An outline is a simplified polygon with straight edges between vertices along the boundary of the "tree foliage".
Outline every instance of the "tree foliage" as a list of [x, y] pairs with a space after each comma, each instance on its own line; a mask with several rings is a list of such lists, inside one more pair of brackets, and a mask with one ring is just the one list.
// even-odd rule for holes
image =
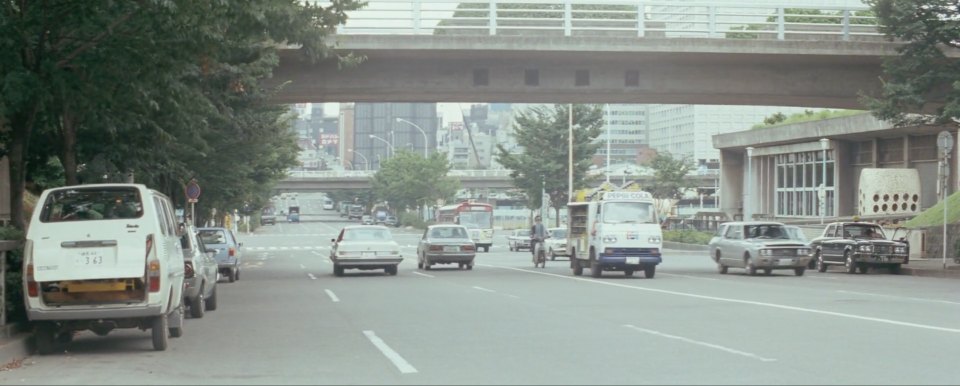
[[205, 0], [75, 1], [53, 0], [44, 2], [10, 1], [0, 3], [0, 152], [10, 158], [13, 225], [24, 227], [22, 200], [25, 187], [42, 188], [62, 179], [66, 184], [110, 181], [132, 172], [136, 181], [165, 192], [181, 202], [183, 185], [191, 178], [197, 178], [203, 188], [201, 205], [225, 209], [236, 208], [246, 202], [259, 206], [265, 201], [272, 182], [284, 176], [284, 170], [294, 164], [297, 149], [290, 134], [283, 107], [266, 104], [271, 92], [258, 85], [278, 65], [277, 48], [285, 44], [298, 45], [306, 60], [318, 60], [331, 54], [326, 38], [346, 18], [345, 11], [360, 7], [357, 0], [335, 0], [323, 6], [297, 0], [228, 2]]
[[690, 182], [685, 180], [686, 175], [693, 170], [693, 165], [689, 157], [679, 158], [675, 158], [668, 152], [659, 152], [649, 165], [654, 171], [654, 179], [648, 190], [655, 198], [676, 200], [682, 198], [684, 191], [691, 186]]
[[[825, 11], [817, 9], [803, 8], [785, 8], [783, 12], [784, 16], [784, 23], [801, 25], [800, 29], [813, 24], [836, 25], [843, 23], [843, 16], [842, 11]], [[778, 23], [778, 16], [774, 15], [766, 18], [766, 23], [754, 23], [739, 27], [733, 27], [729, 29], [735, 32], [726, 32], [726, 38], [733, 39], [757, 39], [761, 37], [774, 36], [777, 26], [771, 23]], [[870, 25], [875, 24], [873, 11], [854, 11], [847, 22], [852, 25]], [[740, 31], [767, 31], [765, 32], [738, 32]]]
[[459, 188], [459, 181], [447, 175], [451, 167], [444, 153], [432, 153], [428, 159], [419, 154], [405, 150], [398, 150], [396, 154], [383, 162], [380, 169], [373, 177], [372, 184], [373, 193], [377, 200], [387, 202], [390, 207], [400, 211], [432, 203], [439, 199], [446, 200], [451, 198]]
[[[506, 168], [512, 170], [511, 175], [515, 186], [525, 192], [528, 199], [527, 206], [532, 209], [540, 208], [542, 204], [542, 191], [546, 191], [549, 196], [551, 206], [557, 211], [569, 202], [568, 192], [569, 164], [568, 156], [569, 122], [569, 105], [564, 104], [549, 106], [535, 106], [518, 114], [513, 125], [514, 133], [517, 143], [524, 151], [519, 154], [514, 154], [498, 143], [497, 160]], [[573, 172], [574, 190], [585, 187], [588, 182], [585, 178], [593, 156], [600, 145], [592, 141], [599, 136], [603, 123], [602, 108], [598, 105], [573, 105]]]
[[958, 25], [958, 2], [951, 0], [866, 0], [876, 13], [882, 27], [881, 31], [891, 40], [905, 42], [898, 49], [899, 56], [889, 58], [885, 61], [882, 91], [878, 97], [864, 95], [862, 99], [877, 118], [894, 122], [898, 126], [902, 126], [931, 123], [938, 124], [957, 122], [960, 117], [960, 62], [955, 58], [960, 48], [960, 29]]

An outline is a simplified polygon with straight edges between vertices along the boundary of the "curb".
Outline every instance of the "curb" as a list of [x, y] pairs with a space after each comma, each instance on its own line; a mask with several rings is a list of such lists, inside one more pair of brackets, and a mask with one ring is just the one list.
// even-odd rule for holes
[[957, 279], [960, 278], [960, 270], [926, 269], [919, 269], [907, 267], [901, 267], [901, 274], [913, 276]]

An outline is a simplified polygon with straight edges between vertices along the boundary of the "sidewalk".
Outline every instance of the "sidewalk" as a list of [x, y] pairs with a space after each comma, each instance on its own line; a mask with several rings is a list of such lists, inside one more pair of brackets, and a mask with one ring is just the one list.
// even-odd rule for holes
[[[0, 332], [0, 371], [4, 371], [8, 367], [16, 367], [19, 361], [32, 354], [32, 332], [13, 332], [9, 337]], [[944, 270], [942, 259], [916, 259], [901, 268], [901, 275], [956, 279], [960, 279], [960, 264], [956, 264], [951, 260], [947, 260], [947, 268]], [[666, 249], [695, 251], [699, 250], [706, 251], [707, 247], [703, 245], [684, 244], [671, 242], [663, 242]]]

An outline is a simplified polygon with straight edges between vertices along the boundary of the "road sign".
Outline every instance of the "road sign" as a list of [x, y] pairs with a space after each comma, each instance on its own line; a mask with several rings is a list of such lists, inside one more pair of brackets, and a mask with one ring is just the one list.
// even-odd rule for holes
[[190, 202], [195, 202], [199, 197], [201, 193], [200, 187], [195, 180], [191, 180], [187, 185], [185, 189], [185, 194], [189, 201]]
[[947, 131], [941, 131], [937, 138], [937, 143], [938, 149], [944, 153], [948, 153], [952, 150], [953, 146], [953, 136]]

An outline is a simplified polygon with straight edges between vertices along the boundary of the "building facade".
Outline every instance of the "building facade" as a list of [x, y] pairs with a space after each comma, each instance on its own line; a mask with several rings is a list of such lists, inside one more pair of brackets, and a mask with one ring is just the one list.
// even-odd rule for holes
[[436, 103], [354, 103], [353, 108], [353, 135], [351, 144], [352, 154], [346, 154], [352, 163], [367, 162], [370, 170], [378, 170], [381, 164], [398, 150], [403, 149], [420, 154], [433, 152], [436, 147], [436, 134], [439, 122]]
[[[946, 130], [953, 134], [955, 141], [960, 133], [956, 128], [931, 126], [898, 128], [865, 114], [716, 135], [712, 141], [720, 153], [721, 171], [721, 208], [732, 218], [748, 218], [767, 217], [804, 219], [846, 217], [906, 217], [937, 204], [938, 154], [936, 139], [939, 132]], [[916, 170], [918, 193], [895, 191], [864, 194], [861, 177], [866, 169], [885, 169]], [[957, 149], [953, 146], [948, 188], [951, 192], [957, 188]], [[821, 183], [826, 193], [819, 193]], [[821, 212], [821, 196], [825, 211]]]

